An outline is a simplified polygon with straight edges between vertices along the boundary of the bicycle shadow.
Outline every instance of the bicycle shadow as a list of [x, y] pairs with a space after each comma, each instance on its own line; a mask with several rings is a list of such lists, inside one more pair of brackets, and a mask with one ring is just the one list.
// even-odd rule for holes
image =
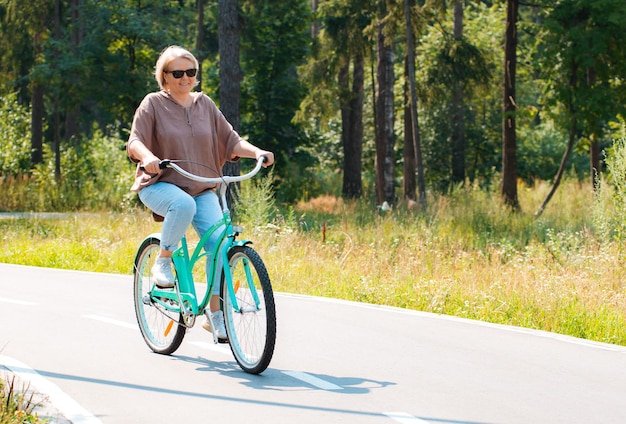
[[324, 390], [347, 395], [366, 394], [374, 390], [397, 385], [393, 382], [379, 381], [359, 377], [339, 376], [269, 368], [259, 375], [255, 375], [244, 372], [235, 361], [213, 361], [199, 356], [193, 357], [182, 355], [172, 355], [173, 358], [186, 362], [200, 365], [196, 370], [202, 372], [215, 372], [225, 376], [242, 380], [241, 384], [247, 387], [258, 390], [292, 391]]

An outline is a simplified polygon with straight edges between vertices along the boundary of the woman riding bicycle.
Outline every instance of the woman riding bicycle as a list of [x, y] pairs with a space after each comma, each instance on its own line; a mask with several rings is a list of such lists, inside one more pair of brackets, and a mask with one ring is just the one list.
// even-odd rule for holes
[[[191, 92], [197, 84], [196, 76], [199, 65], [197, 59], [187, 50], [178, 46], [170, 46], [163, 50], [156, 63], [155, 74], [160, 90], [147, 95], [136, 110], [127, 146], [127, 154], [138, 165], [132, 190], [138, 193], [140, 200], [155, 214], [164, 218], [161, 235], [160, 252], [152, 271], [153, 277], [160, 288], [174, 288], [171, 257], [190, 224], [200, 236], [223, 217], [215, 186], [190, 180], [171, 170], [161, 170], [158, 165], [161, 159], [189, 160], [188, 172], [208, 177], [220, 177], [223, 165], [228, 161], [236, 161], [241, 157], [258, 159], [262, 157], [268, 158], [263, 166], [270, 166], [274, 161], [273, 153], [258, 148], [240, 137], [209, 97], [201, 92]], [[209, 305], [218, 338], [226, 339], [223, 314], [220, 310], [219, 296], [219, 284], [216, 284]], [[208, 320], [202, 325], [206, 330], [212, 331]], [[209, 250], [214, 242], [211, 238], [204, 249]]]

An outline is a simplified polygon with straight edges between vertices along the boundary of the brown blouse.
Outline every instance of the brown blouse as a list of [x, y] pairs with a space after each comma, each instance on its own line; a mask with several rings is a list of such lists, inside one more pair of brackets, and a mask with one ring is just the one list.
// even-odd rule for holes
[[127, 146], [127, 152], [132, 161], [137, 163], [135, 181], [131, 189], [137, 192], [144, 187], [159, 181], [169, 182], [178, 186], [188, 193], [195, 196], [216, 186], [193, 181], [168, 168], [159, 175], [151, 176], [140, 169], [138, 159], [130, 155], [129, 146], [138, 139], [155, 155], [160, 159], [183, 160], [193, 161], [178, 163], [183, 169], [195, 174], [208, 177], [217, 177], [222, 175], [222, 168], [226, 161], [239, 159], [233, 157], [233, 149], [240, 142], [241, 138], [214, 103], [207, 95], [195, 92], [191, 94], [193, 101], [189, 108], [185, 108], [178, 103], [165, 91], [148, 94], [143, 100], [135, 113]]

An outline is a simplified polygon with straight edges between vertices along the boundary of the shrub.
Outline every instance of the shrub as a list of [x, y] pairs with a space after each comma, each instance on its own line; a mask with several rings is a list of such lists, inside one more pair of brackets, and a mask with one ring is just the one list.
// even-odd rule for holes
[[626, 237], [626, 136], [615, 141], [614, 145], [607, 151], [606, 163], [607, 171], [607, 177], [598, 183], [592, 216], [593, 222], [597, 229], [600, 237], [605, 241], [623, 241]]
[[31, 162], [31, 148], [30, 141], [31, 137], [30, 124], [30, 113], [28, 109], [18, 103], [15, 94], [11, 94], [4, 97], [0, 98], [0, 134], [3, 134], [0, 138], [0, 176], [4, 177], [11, 176], [16, 176], [30, 171]]
[[37, 416], [34, 411], [38, 404], [34, 399], [35, 394], [27, 388], [20, 390], [17, 386], [15, 376], [5, 381], [0, 377], [0, 424], [14, 424], [39, 423], [43, 422]]

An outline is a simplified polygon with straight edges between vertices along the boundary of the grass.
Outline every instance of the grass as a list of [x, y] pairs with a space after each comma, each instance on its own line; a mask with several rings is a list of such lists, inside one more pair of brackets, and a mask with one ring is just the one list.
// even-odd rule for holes
[[[400, 208], [383, 215], [365, 202], [349, 203], [327, 196], [299, 204], [276, 218], [271, 226], [250, 226], [243, 236], [251, 239], [266, 262], [275, 290], [375, 303], [549, 331], [613, 344], [626, 345], [626, 279], [624, 245], [618, 240], [602, 240], [594, 234], [590, 210], [594, 207], [590, 188], [575, 181], [566, 181], [540, 219], [531, 216], [550, 187], [540, 183], [532, 187], [520, 187], [520, 202], [527, 209], [517, 214], [511, 214], [500, 206], [497, 195], [477, 188], [460, 189], [447, 196], [429, 199], [429, 210], [422, 215]], [[0, 220], [0, 230], [5, 248], [0, 252], [0, 261], [39, 266], [125, 274], [130, 274], [135, 251], [143, 236], [160, 229], [145, 210], [135, 210], [131, 213], [87, 214], [53, 220], [32, 219]]]
[[29, 390], [28, 387], [21, 389], [17, 385], [17, 381], [16, 377], [10, 377], [6, 381], [0, 378], [0, 424], [22, 424], [31, 423], [35, 424], [43, 422], [34, 411], [38, 404], [35, 400], [35, 393]]

